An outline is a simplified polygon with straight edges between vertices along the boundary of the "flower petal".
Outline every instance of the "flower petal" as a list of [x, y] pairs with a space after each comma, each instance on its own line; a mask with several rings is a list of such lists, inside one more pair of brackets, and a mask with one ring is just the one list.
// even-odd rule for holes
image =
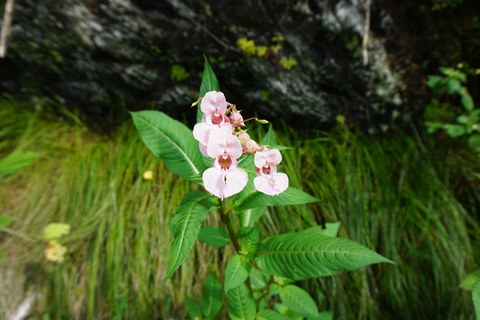
[[248, 181], [248, 175], [244, 170], [237, 168], [236, 168], [226, 172], [226, 185], [224, 191], [224, 195], [225, 197], [229, 197], [242, 191], [246, 185]]
[[202, 100], [201, 104], [201, 108], [202, 112], [206, 114], [208, 113], [212, 113], [216, 111], [220, 112], [221, 114], [225, 114], [227, 107], [227, 102], [223, 92], [210, 91], [205, 94], [205, 95]]
[[268, 195], [274, 196], [280, 194], [288, 188], [289, 180], [287, 175], [283, 173], [276, 173], [269, 176], [258, 176], [254, 178], [254, 185], [257, 190]]
[[209, 139], [207, 146], [207, 152], [210, 157], [214, 158], [220, 155], [226, 154], [238, 159], [242, 154], [243, 149], [240, 140], [236, 136], [231, 133], [231, 130], [225, 129], [229, 126], [225, 126], [211, 131]]
[[202, 176], [204, 184], [205, 189], [212, 194], [222, 199], [224, 198], [225, 184], [225, 172], [216, 168], [210, 168], [205, 170]]
[[258, 152], [255, 153], [254, 162], [256, 167], [261, 168], [266, 165], [272, 166], [278, 164], [282, 161], [282, 157], [278, 149], [271, 149], [271, 150], [267, 150]]
[[195, 125], [193, 129], [193, 134], [194, 138], [202, 144], [207, 145], [208, 143], [208, 139], [210, 132], [211, 126], [206, 123], [202, 122], [200, 122]]

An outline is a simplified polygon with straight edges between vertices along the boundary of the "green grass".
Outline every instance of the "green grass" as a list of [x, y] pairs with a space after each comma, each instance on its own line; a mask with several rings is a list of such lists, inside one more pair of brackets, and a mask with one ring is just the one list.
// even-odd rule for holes
[[[70, 122], [48, 119], [41, 113], [19, 112], [19, 107], [3, 101], [0, 105], [0, 158], [16, 150], [35, 153], [41, 156], [17, 174], [0, 177], [0, 211], [16, 218], [11, 231], [36, 236], [51, 222], [63, 222], [72, 225], [72, 232], [65, 240], [69, 251], [65, 263], [56, 265], [43, 258], [44, 243], [6, 234], [1, 235], [0, 251], [5, 253], [0, 280], [0, 318], [4, 318], [30, 292], [36, 293], [35, 316], [39, 319], [47, 313], [53, 319], [176, 319], [185, 317], [184, 295], [200, 296], [204, 277], [224, 263], [220, 252], [198, 242], [195, 251], [164, 288], [160, 284], [166, 272], [171, 238], [169, 217], [182, 197], [191, 187], [168, 172], [162, 162], [152, 156], [140, 140], [131, 123], [124, 124], [111, 137], [93, 134], [75, 118]], [[425, 140], [399, 132], [392, 138], [379, 139], [342, 130], [329, 134], [318, 133], [314, 138], [305, 139], [286, 127], [280, 133], [280, 143], [296, 147], [283, 152], [284, 160], [278, 170], [289, 173], [292, 186], [300, 187], [321, 199], [320, 203], [306, 207], [278, 208], [266, 214], [262, 220], [262, 234], [266, 236], [292, 230], [300, 230], [319, 223], [342, 221], [340, 235], [362, 243], [394, 261], [397, 265], [378, 265], [338, 276], [303, 282], [303, 286], [312, 292], [323, 310], [330, 309], [345, 319], [473, 319], [473, 308], [469, 295], [457, 288], [463, 276], [480, 265], [478, 249], [480, 235], [478, 221], [466, 211], [473, 210], [479, 189], [477, 184], [461, 188], [470, 170], [478, 169], [477, 161], [468, 154], [442, 150], [420, 142]], [[142, 175], [145, 170], [154, 170], [154, 180], [144, 181]], [[213, 225], [219, 222], [212, 214], [207, 223]], [[233, 254], [230, 248], [225, 255]]]

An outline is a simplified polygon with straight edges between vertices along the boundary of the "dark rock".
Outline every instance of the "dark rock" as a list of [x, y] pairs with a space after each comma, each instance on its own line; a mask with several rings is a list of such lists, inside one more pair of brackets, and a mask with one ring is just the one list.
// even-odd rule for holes
[[[438, 49], [443, 43], [442, 34], [433, 31], [440, 22], [435, 20], [437, 13], [413, 0], [399, 2], [384, 0], [373, 1], [369, 54], [370, 62], [367, 67], [362, 66], [361, 47], [364, 20], [363, 1], [254, 1], [240, 2], [177, 0], [88, 0], [26, 0], [17, 2], [7, 58], [0, 62], [0, 92], [6, 92], [19, 98], [48, 97], [73, 109], [79, 109], [94, 124], [107, 127], [113, 122], [125, 119], [128, 111], [152, 106], [180, 118], [193, 113], [189, 106], [197, 97], [204, 54], [208, 55], [229, 101], [236, 104], [248, 114], [255, 114], [263, 118], [281, 118], [300, 128], [323, 127], [333, 123], [336, 115], [344, 113], [349, 121], [380, 127], [419, 111], [426, 96], [423, 81], [425, 71], [434, 72], [437, 65], [450, 63], [466, 57], [463, 52], [457, 53], [454, 49], [466, 43], [462, 37], [449, 45], [448, 58], [440, 59]], [[237, 38], [248, 37], [258, 45], [271, 46], [275, 35], [282, 35], [285, 39], [279, 52], [260, 57], [247, 55], [236, 47]], [[178, 64], [190, 74], [186, 79], [173, 80], [171, 67]], [[278, 65], [281, 57], [294, 57], [298, 65], [289, 70]], [[429, 32], [435, 37], [425, 48], [418, 40]], [[471, 48], [465, 48], [467, 58], [479, 59]], [[478, 32], [478, 27], [468, 24], [460, 26]], [[466, 0], [462, 7], [475, 6]], [[410, 17], [416, 29], [411, 30]], [[421, 64], [432, 59], [427, 67]]]

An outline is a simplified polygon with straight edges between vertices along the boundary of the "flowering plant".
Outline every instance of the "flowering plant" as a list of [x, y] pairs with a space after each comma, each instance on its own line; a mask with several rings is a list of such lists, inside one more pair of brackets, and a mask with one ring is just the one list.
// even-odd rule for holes
[[[192, 131], [181, 123], [158, 111], [146, 111], [132, 112], [133, 120], [144, 143], [157, 157], [161, 158], [172, 172], [200, 186], [187, 193], [173, 214], [171, 221], [174, 241], [171, 246], [169, 266], [163, 283], [181, 266], [198, 239], [212, 246], [222, 248], [232, 244], [237, 254], [230, 258], [225, 270], [218, 270], [206, 278], [200, 304], [187, 296], [186, 301], [190, 317], [198, 319], [213, 319], [225, 305], [230, 319], [287, 319], [291, 318], [330, 319], [334, 316], [331, 312], [320, 312], [315, 302], [305, 290], [295, 285], [294, 281], [330, 275], [371, 264], [391, 261], [355, 242], [336, 237], [340, 223], [332, 223], [300, 231], [271, 236], [262, 239], [258, 226], [267, 207], [275, 206], [300, 205], [317, 202], [316, 198], [298, 189], [289, 186], [288, 175], [277, 171], [282, 161], [281, 150], [286, 148], [277, 144], [276, 137], [271, 126], [259, 144], [251, 138], [245, 129], [248, 120], [264, 123], [269, 122], [253, 118], [245, 120], [234, 104], [229, 103], [220, 89], [214, 72], [206, 60], [198, 101], [193, 105], [198, 105], [197, 123]], [[219, 213], [223, 226], [201, 227], [210, 213]]]

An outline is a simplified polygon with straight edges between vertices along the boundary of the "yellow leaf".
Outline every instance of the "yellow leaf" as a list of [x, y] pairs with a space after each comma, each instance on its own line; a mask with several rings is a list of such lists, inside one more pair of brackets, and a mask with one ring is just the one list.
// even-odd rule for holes
[[46, 227], [43, 234], [44, 239], [49, 240], [57, 240], [64, 235], [69, 234], [70, 232], [70, 225], [61, 223], [51, 223], [46, 226]]

